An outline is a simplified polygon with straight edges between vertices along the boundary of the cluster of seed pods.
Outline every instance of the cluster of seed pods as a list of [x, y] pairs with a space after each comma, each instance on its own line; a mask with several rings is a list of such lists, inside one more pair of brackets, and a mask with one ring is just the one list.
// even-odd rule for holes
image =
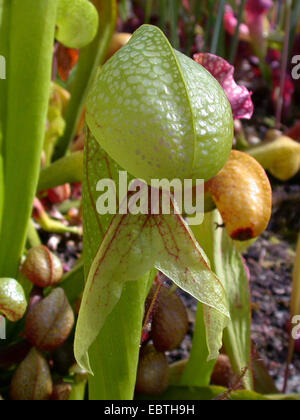
[[22, 273], [32, 283], [33, 287], [27, 312], [25, 316], [25, 326], [23, 334], [26, 341], [20, 343], [21, 348], [26, 349], [23, 359], [20, 353], [21, 359], [13, 376], [10, 387], [10, 397], [14, 400], [33, 400], [66, 399], [71, 391], [71, 386], [63, 383], [54, 384], [48, 360], [53, 360], [53, 354], [61, 349], [67, 341], [72, 331], [74, 324], [74, 314], [63, 289], [58, 286], [63, 276], [62, 262], [46, 246], [40, 245], [29, 250], [27, 257], [22, 267]]

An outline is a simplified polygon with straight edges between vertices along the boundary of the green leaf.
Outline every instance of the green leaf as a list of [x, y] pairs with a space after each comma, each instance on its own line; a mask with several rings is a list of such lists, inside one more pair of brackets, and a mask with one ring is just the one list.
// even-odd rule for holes
[[252, 367], [255, 387], [254, 388], [256, 392], [263, 394], [274, 394], [274, 395], [279, 393], [275, 385], [274, 380], [268, 371], [268, 370], [263, 361], [263, 360], [255, 357], [253, 361], [252, 362]]
[[83, 261], [79, 260], [74, 268], [69, 272], [65, 275], [61, 283], [60, 282], [60, 287], [64, 290], [68, 299], [72, 306], [76, 304], [77, 300], [81, 297], [84, 289], [84, 274]]
[[231, 322], [228, 327], [224, 332], [224, 343], [226, 351], [230, 358], [233, 368], [236, 373], [241, 373], [243, 369], [247, 367], [248, 371], [244, 377], [243, 382], [247, 389], [253, 389], [253, 380], [251, 368], [251, 300], [249, 283], [244, 264], [241, 256], [236, 250], [234, 243], [227, 233], [226, 229], [223, 229], [222, 247], [223, 265], [216, 270], [219, 276], [224, 279], [230, 305]]
[[[153, 271], [135, 283], [129, 283], [125, 286], [120, 300], [106, 320], [103, 328], [91, 348], [89, 353], [95, 376], [89, 376], [89, 396], [91, 400], [116, 399], [128, 400], [133, 398], [138, 361], [142, 329], [142, 322], [144, 314], [144, 305], [147, 294], [157, 272]], [[112, 218], [111, 215], [101, 216], [97, 213], [96, 202], [99, 194], [96, 190], [96, 185], [101, 178], [112, 178], [118, 186], [118, 180], [120, 167], [109, 158], [92, 136], [87, 136], [85, 147], [85, 174], [83, 198], [84, 228], [84, 260], [85, 270], [87, 274]]]
[[[4, 202], [4, 169], [3, 142], [5, 137], [6, 127], [7, 98], [7, 80], [0, 79], [0, 236], [1, 234], [1, 228], [2, 214]], [[5, 63], [5, 69], [7, 74], [7, 63], [9, 46], [9, 31], [8, 27], [9, 23], [11, 6], [10, 2], [8, 1], [1, 0], [0, 19], [0, 54], [4, 57]]]
[[210, 358], [215, 359], [222, 344], [222, 332], [228, 321], [229, 316], [225, 292], [221, 283], [210, 269], [205, 255], [193, 237], [182, 217], [175, 213], [170, 215], [116, 215], [113, 220], [103, 240], [90, 269], [79, 315], [74, 345], [76, 358], [79, 364], [91, 372], [87, 351], [103, 326], [106, 318], [120, 299], [125, 282], [137, 280], [154, 267], [158, 269], [171, 279], [180, 287], [205, 304], [204, 311], [207, 334], [207, 341]]
[[198, 386], [208, 386], [211, 380], [211, 376], [215, 365], [215, 360], [208, 360], [209, 352], [207, 344], [206, 336], [204, 312], [203, 304], [199, 303], [198, 306], [192, 346], [189, 359], [182, 376], [178, 382], [179, 385]]
[[3, 276], [16, 277], [26, 238], [27, 227], [30, 217], [37, 185], [45, 130], [50, 88], [52, 56], [57, 4], [57, 0], [45, 0], [37, 2], [33, 0], [10, 0], [9, 49], [7, 71], [7, 82], [6, 129], [3, 141], [3, 151], [5, 158], [5, 183], [4, 187], [5, 195], [2, 220], [0, 250], [0, 271]]
[[[194, 331], [193, 343], [189, 360], [181, 380], [181, 385], [198, 386], [208, 386], [210, 383], [211, 375], [215, 365], [216, 360], [207, 361], [208, 350], [207, 346], [204, 325], [205, 327], [205, 322], [203, 310], [203, 305], [199, 303], [198, 307], [196, 321]], [[196, 239], [201, 245], [209, 260], [213, 271], [215, 272], [215, 248], [218, 244], [215, 240], [215, 227], [214, 223], [213, 212], [209, 213], [206, 213], [202, 224], [191, 226], [191, 227]]]
[[224, 344], [234, 370], [236, 374], [240, 375], [245, 368], [249, 368], [244, 378], [244, 385], [249, 389], [253, 389], [253, 381], [251, 369], [251, 300], [248, 280], [243, 261], [236, 249], [225, 228], [216, 227], [222, 225], [222, 220], [218, 210], [206, 215], [206, 223], [210, 226], [204, 235], [203, 226], [197, 226], [193, 227], [193, 231], [200, 244], [208, 254], [214, 271], [223, 283], [227, 293], [229, 302], [231, 321], [229, 325], [224, 332]]

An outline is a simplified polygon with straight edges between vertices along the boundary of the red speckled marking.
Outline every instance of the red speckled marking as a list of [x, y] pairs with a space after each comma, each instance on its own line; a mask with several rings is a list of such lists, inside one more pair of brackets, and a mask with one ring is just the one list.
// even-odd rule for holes
[[241, 228], [232, 233], [231, 237], [233, 238], [231, 239], [242, 241], [246, 241], [251, 239], [255, 237], [252, 228]]

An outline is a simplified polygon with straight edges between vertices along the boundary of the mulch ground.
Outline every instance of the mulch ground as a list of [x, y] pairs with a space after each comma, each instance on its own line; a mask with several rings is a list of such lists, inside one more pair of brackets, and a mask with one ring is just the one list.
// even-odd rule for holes
[[[245, 258], [251, 274], [251, 287], [253, 306], [252, 338], [256, 345], [271, 374], [274, 378], [279, 389], [282, 389], [289, 337], [286, 327], [289, 318], [290, 302], [292, 287], [292, 275], [295, 258], [295, 249], [297, 236], [300, 231], [300, 185], [298, 183], [284, 186], [274, 186], [274, 205], [273, 216], [268, 230], [246, 253]], [[296, 353], [291, 369], [288, 391], [300, 393], [300, 355]]]

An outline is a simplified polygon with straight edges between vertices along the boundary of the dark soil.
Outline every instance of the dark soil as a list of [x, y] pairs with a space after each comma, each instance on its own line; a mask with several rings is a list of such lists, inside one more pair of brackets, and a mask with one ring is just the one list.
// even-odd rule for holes
[[[269, 371], [275, 380], [279, 390], [282, 390], [289, 338], [286, 326], [289, 319], [289, 311], [292, 281], [292, 273], [295, 254], [289, 243], [270, 232], [266, 232], [249, 250], [245, 258], [251, 274], [251, 279], [250, 283], [251, 287], [253, 308], [252, 338], [259, 352], [260, 356], [264, 361]], [[295, 355], [291, 370], [291, 376], [288, 391], [300, 393], [300, 355]]]
[[[290, 302], [292, 287], [292, 275], [295, 257], [295, 249], [297, 236], [300, 231], [300, 187], [298, 183], [293, 185], [274, 186], [274, 205], [273, 216], [268, 230], [248, 251], [245, 258], [251, 274], [251, 286], [253, 306], [253, 314], [252, 337], [264, 361], [280, 390], [282, 389], [288, 348], [289, 336], [286, 326], [289, 320]], [[296, 353], [291, 368], [288, 392], [295, 392], [300, 393], [300, 355]]]

